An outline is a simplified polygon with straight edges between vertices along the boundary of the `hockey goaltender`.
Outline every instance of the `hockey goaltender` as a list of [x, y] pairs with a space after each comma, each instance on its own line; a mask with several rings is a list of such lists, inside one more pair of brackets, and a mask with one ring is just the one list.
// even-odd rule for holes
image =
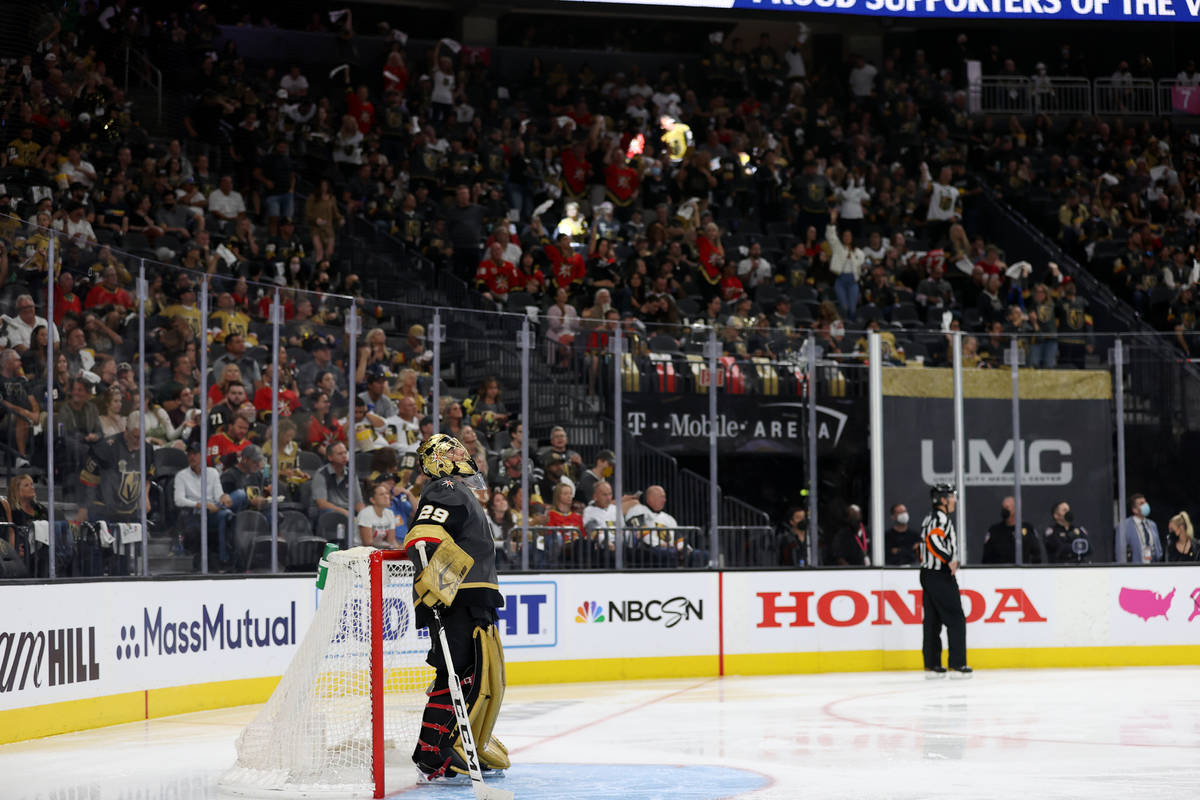
[[[484, 776], [510, 766], [507, 749], [492, 733], [505, 692], [505, 667], [495, 611], [504, 604], [498, 585], [494, 548], [484, 512], [472, 489], [485, 488], [475, 463], [459, 439], [435, 433], [418, 448], [421, 469], [428, 478], [403, 547], [420, 570], [414, 585], [417, 628], [436, 626], [435, 618], [440, 616], [454, 672], [458, 676]], [[439, 781], [467, 776], [469, 769], [454, 712], [448, 667], [435, 628], [431, 628], [433, 646], [426, 660], [436, 670], [413, 759], [426, 781]]]

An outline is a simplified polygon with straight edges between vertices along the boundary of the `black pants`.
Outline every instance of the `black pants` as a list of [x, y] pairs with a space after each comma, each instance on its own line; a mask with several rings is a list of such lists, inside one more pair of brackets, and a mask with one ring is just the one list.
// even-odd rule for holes
[[[456, 720], [450, 694], [448, 672], [435, 623], [430, 620], [428, 609], [418, 609], [417, 625], [429, 625], [432, 646], [426, 660], [436, 671], [434, 682], [426, 691], [428, 699], [423, 715], [419, 739], [412, 758], [426, 774], [444, 774], [451, 765], [465, 773], [467, 765], [451, 750], [458, 738]], [[459, 679], [469, 715], [479, 697], [482, 678], [483, 657], [480, 641], [474, 634], [477, 627], [487, 627], [496, 623], [495, 609], [452, 606], [441, 613], [453, 665]]]
[[801, 210], [797, 218], [796, 225], [796, 232], [798, 236], [802, 238], [806, 236], [807, 227], [813, 227], [816, 229], [817, 241], [820, 242], [824, 240], [825, 232], [825, 228], [829, 223], [830, 217], [828, 212], [812, 212]]
[[941, 628], [946, 627], [949, 646], [949, 668], [966, 666], [965, 617], [963, 611], [956, 578], [946, 569], [938, 570], [920, 569], [920, 582], [923, 592], [923, 656], [925, 669], [941, 666]]

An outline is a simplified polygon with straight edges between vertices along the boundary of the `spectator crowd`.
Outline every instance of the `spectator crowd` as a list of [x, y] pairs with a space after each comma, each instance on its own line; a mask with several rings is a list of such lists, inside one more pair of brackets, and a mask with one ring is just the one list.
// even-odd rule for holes
[[[1180, 139], [1144, 137], [1145, 152], [1105, 127], [1055, 134], [1040, 120], [1029, 135], [971, 116], [957, 69], [931, 66], [922, 51], [889, 53], [877, 67], [854, 55], [842, 70], [811, 71], [806, 30], [786, 46], [712, 36], [692, 63], [662, 70], [566, 68], [533, 58], [520, 78], [501, 80], [487, 51], [448, 39], [420, 44], [389, 28], [380, 59], [367, 59], [350, 10], [313, 20], [339, 42], [335, 63], [264, 63], [243, 58], [204, 4], [158, 11], [114, 0], [67, 13], [35, 12], [32, 47], [0, 64], [0, 98], [8, 140], [0, 157], [0, 298], [6, 347], [0, 354], [5, 456], [14, 470], [45, 469], [46, 411], [56, 405], [56, 486], [79, 506], [68, 534], [95, 520], [131, 523], [146, 501], [179, 518], [184, 550], [197, 552], [200, 506], [208, 507], [209, 541], [222, 567], [246, 568], [230, 533], [237, 514], [262, 511], [270, 501], [270, 422], [278, 415], [281, 495], [317, 535], [394, 547], [420, 490], [409, 455], [435, 423], [474, 450], [493, 487], [484, 501], [509, 558], [522, 471], [532, 474], [531, 521], [580, 530], [588, 551], [561, 534], [536, 557], [605, 563], [618, 546], [647, 549], [646, 564], [697, 563], [708, 555], [685, 536], [644, 531], [676, 528], [657, 486], [623, 499], [610, 496], [611, 454], [586, 465], [557, 428], [531, 464], [520, 464], [521, 421], [505, 407], [499, 380], [485, 380], [474, 395], [431, 406], [430, 351], [420, 322], [393, 328], [369, 316], [351, 375], [345, 317], [388, 277], [355, 272], [347, 252], [361, 230], [382, 236], [506, 310], [537, 309], [547, 362], [560, 369], [579, 368], [594, 392], [600, 356], [617, 332], [646, 350], [685, 351], [715, 328], [728, 356], [788, 360], [812, 333], [825, 355], [861, 355], [864, 328], [885, 330], [889, 360], [947, 363], [946, 331], [968, 330], [967, 362], [984, 367], [1000, 363], [1007, 334], [1018, 334], [1032, 366], [1084, 365], [1091, 349], [1088, 304], [1055, 263], [1031, 265], [978, 235], [980, 173], [1011, 195], [1037, 184], [1088, 195], [1063, 223], [1065, 247], [1089, 246], [1096, 234], [1083, 234], [1109, 172], [1117, 169], [1110, 205], [1129, 187], [1153, 195], [1111, 213], [1132, 228], [1120, 275], [1175, 271], [1179, 321], [1191, 302], [1190, 250], [1145, 240], [1164, 225], [1186, 234], [1193, 169], [1170, 167]], [[146, 48], [183, 67], [168, 80], [188, 106], [176, 128], [162, 135], [112, 77], [128, 46]], [[611, 507], [644, 532], [624, 544], [596, 535], [587, 512]], [[146, 360], [138, 363], [137, 276], [146, 269]], [[269, 312], [277, 295], [284, 314], [280, 351], [271, 353]], [[1041, 146], [1052, 170], [1045, 182], [1025, 150]], [[349, 484], [348, 464], [361, 455], [363, 486]], [[173, 476], [170, 491], [156, 501], [151, 486]], [[54, 285], [54, 319], [45, 319], [48, 284]], [[352, 511], [359, 530], [335, 530]], [[141, 449], [153, 475], [135, 469]], [[47, 337], [61, 344], [46, 363]], [[207, 440], [200, 436], [203, 387]], [[1070, 146], [1095, 154], [1086, 165]], [[198, 305], [206, 281], [210, 307]], [[210, 374], [199, 374], [204, 347]]]
[[1133, 124], [1119, 120], [1081, 120], [1056, 125], [1049, 117], [1039, 116], [1028, 133], [1013, 119], [1004, 146], [1004, 155], [993, 163], [989, 176], [1001, 194], [1057, 240], [1061, 247], [1154, 327], [1170, 334], [1174, 344], [1191, 358], [1197, 343], [1197, 287], [1200, 277], [1195, 248], [1200, 231], [1200, 137], [1166, 120]]

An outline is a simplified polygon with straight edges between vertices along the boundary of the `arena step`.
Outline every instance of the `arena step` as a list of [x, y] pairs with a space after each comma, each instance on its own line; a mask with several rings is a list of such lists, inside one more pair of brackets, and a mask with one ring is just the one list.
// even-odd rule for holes
[[149, 571], [151, 575], [176, 574], [194, 574], [193, 565], [193, 559], [191, 555], [156, 555], [152, 553], [149, 562]]

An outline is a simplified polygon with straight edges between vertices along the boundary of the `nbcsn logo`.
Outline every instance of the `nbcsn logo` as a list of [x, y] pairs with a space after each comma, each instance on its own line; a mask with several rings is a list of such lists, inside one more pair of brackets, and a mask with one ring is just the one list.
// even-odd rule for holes
[[577, 609], [575, 623], [601, 622], [606, 622], [603, 609], [601, 605], [594, 601], [584, 601]]

